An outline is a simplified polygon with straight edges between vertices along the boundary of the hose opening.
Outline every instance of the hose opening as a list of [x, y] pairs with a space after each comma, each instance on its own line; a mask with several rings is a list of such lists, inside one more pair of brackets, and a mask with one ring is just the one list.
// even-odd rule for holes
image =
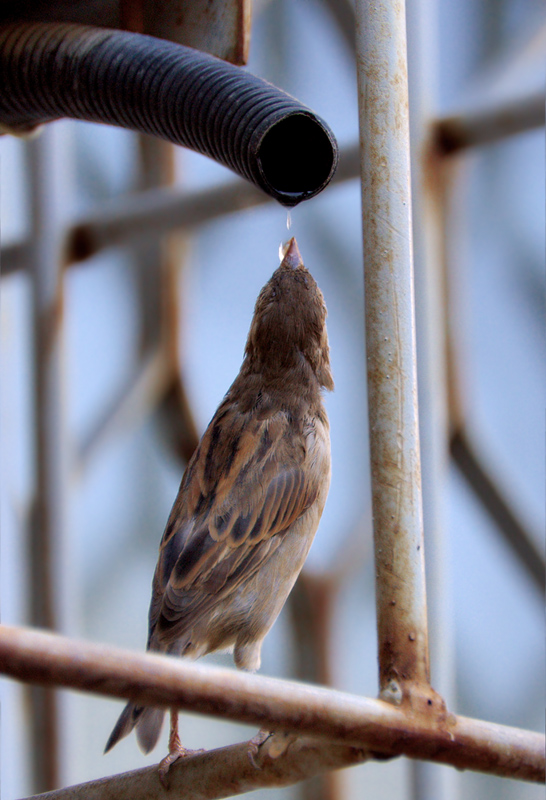
[[295, 113], [279, 121], [268, 130], [261, 141], [257, 155], [259, 166], [265, 182], [273, 189], [280, 202], [286, 205], [292, 205], [321, 191], [331, 178], [337, 163], [337, 152], [328, 133], [316, 117], [301, 113]]

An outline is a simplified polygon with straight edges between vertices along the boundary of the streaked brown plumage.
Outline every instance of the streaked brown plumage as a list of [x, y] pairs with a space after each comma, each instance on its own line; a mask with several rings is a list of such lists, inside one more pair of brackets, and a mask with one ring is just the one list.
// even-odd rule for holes
[[[216, 650], [233, 648], [236, 667], [251, 670], [259, 669], [262, 641], [277, 617], [303, 565], [321, 517], [330, 482], [329, 426], [322, 400], [322, 388], [333, 389], [326, 325], [326, 309], [321, 291], [302, 261], [294, 238], [289, 243], [281, 264], [258, 296], [241, 370], [214, 416], [187, 467], [161, 542], [158, 564], [155, 571], [149, 617], [148, 649], [196, 658]], [[139, 746], [147, 753], [156, 745], [165, 711], [127, 704], [108, 741], [106, 751], [136, 726]]]

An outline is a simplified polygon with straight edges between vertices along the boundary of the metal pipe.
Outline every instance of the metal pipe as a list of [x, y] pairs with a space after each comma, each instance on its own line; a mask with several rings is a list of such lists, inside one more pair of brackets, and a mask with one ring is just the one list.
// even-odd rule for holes
[[380, 696], [399, 704], [418, 692], [428, 695], [429, 670], [418, 419], [413, 278], [405, 3], [388, 0], [359, 0], [356, 5], [357, 29], [357, 58], [362, 180], [362, 199], [369, 427], [372, 482], [380, 684]]
[[117, 800], [174, 800], [179, 797], [188, 800], [213, 800], [238, 795], [262, 788], [281, 787], [304, 781], [303, 787], [315, 782], [307, 780], [327, 773], [327, 777], [335, 777], [333, 770], [358, 764], [366, 760], [366, 754], [358, 748], [319, 742], [315, 739], [299, 737], [280, 758], [262, 757], [263, 746], [256, 759], [259, 769], [254, 766], [248, 756], [248, 741], [205, 752], [199, 752], [188, 758], [179, 759], [169, 768], [167, 790], [158, 779], [158, 764], [136, 770], [91, 781], [56, 791], [28, 798], [26, 800], [103, 800], [108, 797]]
[[154, 135], [205, 154], [238, 173], [284, 205], [289, 207], [317, 194], [329, 183], [337, 165], [337, 146], [334, 136], [324, 121], [289, 95], [256, 76], [214, 57], [180, 45], [144, 35], [63, 23], [17, 23], [0, 28], [0, 123], [7, 129], [27, 130], [41, 123], [64, 117], [107, 123]]
[[[288, 599], [294, 651], [293, 659], [294, 669], [293, 674], [299, 680], [332, 687], [332, 625], [338, 590], [334, 575], [327, 573], [316, 573], [303, 569]], [[338, 774], [331, 772], [303, 783], [300, 788], [299, 800], [339, 800], [343, 796]]]
[[[187, 464], [199, 442], [196, 425], [186, 389], [184, 374], [185, 357], [182, 345], [180, 325], [184, 293], [180, 281], [187, 261], [186, 244], [180, 235], [166, 238], [152, 237], [138, 243], [135, 254], [136, 260], [140, 265], [139, 293], [142, 308], [141, 349], [152, 347], [157, 340], [165, 353], [169, 372], [169, 381], [159, 399], [158, 409], [166, 442], [172, 451]], [[141, 189], [154, 188], [174, 184], [176, 178], [175, 149], [173, 145], [150, 136], [140, 136], [140, 153], [142, 165]]]
[[355, 38], [355, 17], [354, 4], [349, 0], [327, 0], [327, 4], [330, 12], [339, 30], [343, 36], [346, 45], [351, 55], [354, 55], [356, 45]]
[[[438, 107], [438, 55], [437, 51], [438, 7], [436, 0], [416, 0], [408, 8], [408, 53], [412, 190], [412, 216], [414, 243], [417, 359], [418, 375], [419, 423], [421, 450], [424, 537], [427, 556], [426, 569], [430, 646], [431, 676], [433, 684], [451, 709], [456, 707], [455, 652], [451, 589], [446, 541], [447, 527], [446, 503], [449, 459], [448, 436], [445, 304], [443, 261], [445, 232], [442, 181], [445, 171], [437, 152], [431, 145], [430, 127]], [[459, 774], [438, 764], [416, 760], [411, 765], [412, 800], [456, 800]]]
[[21, 628], [0, 625], [0, 672], [21, 681], [68, 688], [114, 697], [123, 697], [144, 704], [178, 708], [212, 716], [265, 726], [278, 731], [288, 730], [315, 737], [323, 741], [338, 742], [365, 749], [370, 758], [403, 755], [523, 780], [543, 782], [545, 777], [545, 740], [542, 734], [442, 713], [432, 718], [417, 707], [398, 708], [390, 703], [305, 684], [201, 665], [182, 659], [129, 651], [93, 643], [72, 640], [59, 635]]
[[[29, 260], [31, 267], [34, 337], [35, 467], [36, 483], [30, 537], [29, 557], [31, 574], [30, 585], [30, 611], [33, 625], [68, 632], [67, 614], [75, 604], [68, 585], [74, 567], [70, 564], [66, 518], [68, 482], [63, 375], [63, 270], [60, 258], [60, 217], [65, 188], [66, 164], [60, 163], [62, 131], [52, 127], [39, 138], [28, 144], [31, 208], [31, 235], [29, 245]], [[49, 689], [33, 693], [33, 724], [34, 782], [42, 791], [56, 787], [60, 783], [62, 749], [61, 742], [59, 697]]]

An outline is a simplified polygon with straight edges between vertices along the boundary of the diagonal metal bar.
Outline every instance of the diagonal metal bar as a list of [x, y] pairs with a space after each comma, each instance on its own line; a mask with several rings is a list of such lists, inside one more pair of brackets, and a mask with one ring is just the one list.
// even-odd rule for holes
[[[167, 439], [170, 445], [183, 460], [188, 461], [199, 440], [180, 368], [179, 338], [178, 263], [180, 259], [180, 251], [175, 242], [150, 237], [133, 252], [135, 263], [134, 276], [137, 284], [141, 324], [140, 338], [141, 362], [110, 403], [96, 424], [81, 443], [77, 457], [77, 468], [83, 469], [105, 440], [125, 429], [137, 426], [153, 411], [159, 408], [170, 429]], [[169, 143], [143, 135], [138, 138], [141, 168], [141, 183], [145, 190], [172, 181], [174, 176], [173, 149]]]
[[463, 429], [458, 429], [452, 436], [450, 444], [452, 458], [470, 487], [482, 504], [522, 564], [526, 569], [541, 593], [546, 590], [546, 566], [544, 558], [534, 539], [526, 529], [488, 472], [476, 450]]
[[376, 579], [380, 696], [398, 704], [416, 693], [429, 694], [429, 667], [418, 420], [411, 212], [409, 129], [405, 3], [386, 0], [359, 0], [356, 5], [357, 31], [357, 56], [361, 157], [368, 402]]
[[280, 758], [272, 758], [260, 752], [257, 769], [248, 758], [248, 742], [238, 744], [180, 759], [170, 768], [168, 778], [168, 789], [159, 782], [157, 765], [101, 779], [32, 797], [26, 800], [102, 800], [109, 797], [118, 800], [214, 800], [218, 798], [230, 797], [262, 788], [286, 786], [327, 773], [331, 778], [333, 770], [361, 763], [366, 759], [365, 753], [359, 748], [320, 742], [313, 739], [299, 737]]
[[166, 392], [171, 376], [170, 362], [162, 347], [157, 345], [149, 354], [145, 354], [134, 373], [122, 387], [95, 425], [87, 434], [81, 443], [78, 451], [75, 456], [75, 469], [82, 472], [107, 440], [123, 431], [137, 426], [157, 405]]
[[349, 0], [327, 0], [327, 4], [332, 15], [337, 25], [345, 40], [346, 45], [349, 51], [354, 54], [356, 46], [355, 25], [355, 17], [354, 4]]
[[541, 734], [444, 713], [433, 718], [420, 712], [419, 707], [397, 708], [391, 703], [304, 684], [200, 665], [181, 659], [129, 651], [24, 628], [0, 626], [0, 671], [18, 680], [30, 683], [59, 686], [114, 697], [122, 697], [144, 704], [178, 708], [217, 717], [265, 726], [272, 730], [294, 732], [363, 749], [373, 757], [402, 755], [529, 781], [545, 782], [545, 742]]

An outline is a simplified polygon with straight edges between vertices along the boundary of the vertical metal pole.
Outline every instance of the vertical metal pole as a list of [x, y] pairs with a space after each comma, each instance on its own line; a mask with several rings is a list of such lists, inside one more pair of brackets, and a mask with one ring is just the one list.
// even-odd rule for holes
[[[65, 426], [63, 373], [63, 272], [60, 254], [60, 214], [66, 169], [66, 143], [62, 139], [64, 130], [54, 125], [45, 128], [37, 138], [28, 144], [31, 220], [31, 245], [30, 256], [33, 306], [35, 405], [35, 496], [33, 520], [30, 537], [30, 608], [33, 625], [66, 632], [70, 627], [67, 620], [75, 599], [67, 587], [71, 574], [66, 521], [68, 483]], [[33, 704], [33, 725], [34, 781], [36, 790], [41, 792], [59, 787], [61, 779], [60, 707], [58, 694], [52, 690], [35, 688], [32, 692]]]
[[[429, 612], [431, 674], [434, 685], [450, 707], [454, 706], [454, 662], [453, 629], [446, 548], [446, 518], [445, 505], [449, 452], [449, 433], [448, 429], [445, 309], [445, 288], [443, 284], [444, 229], [443, 210], [443, 179], [445, 171], [431, 140], [433, 116], [437, 109], [437, 56], [436, 52], [437, 0], [415, 0], [408, 9], [408, 43], [412, 185], [412, 204], [414, 244], [418, 371], [424, 526], [427, 557], [426, 571]], [[413, 800], [452, 800], [456, 797], [458, 776], [455, 770], [431, 762], [411, 761], [410, 767], [413, 786]]]
[[427, 694], [429, 673], [418, 419], [410, 177], [410, 161], [405, 7], [404, 0], [358, 0], [356, 4], [357, 32], [357, 60], [360, 130], [368, 392], [376, 580], [380, 696], [398, 704]]
[[[141, 329], [141, 352], [144, 354], [159, 344], [163, 352], [169, 373], [167, 386], [162, 395], [159, 410], [169, 430], [168, 442], [178, 456], [187, 462], [197, 446], [199, 439], [182, 374], [180, 344], [181, 311], [179, 305], [179, 268], [184, 262], [185, 255], [180, 234], [139, 244], [139, 248], [135, 255], [138, 271]], [[145, 189], [173, 184], [176, 176], [175, 153], [174, 145], [148, 136], [139, 136], [139, 147], [141, 171], [140, 188]]]

